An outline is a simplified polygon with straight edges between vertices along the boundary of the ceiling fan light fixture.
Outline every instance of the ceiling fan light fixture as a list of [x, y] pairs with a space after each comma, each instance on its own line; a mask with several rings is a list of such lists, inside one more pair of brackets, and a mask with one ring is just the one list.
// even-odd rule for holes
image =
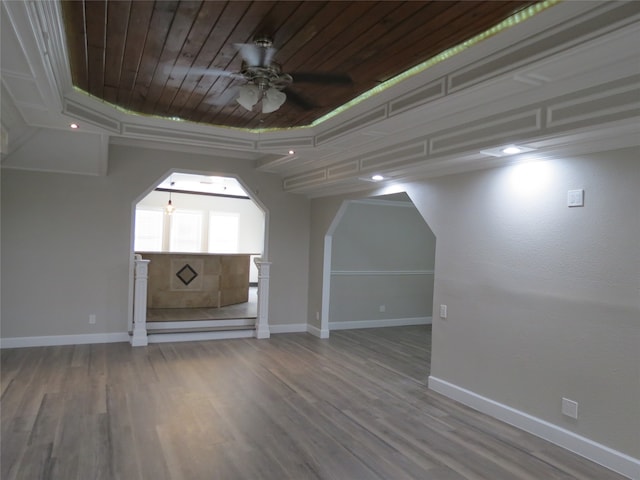
[[260, 90], [258, 86], [249, 84], [239, 87], [239, 95], [236, 100], [238, 104], [251, 112], [253, 106], [260, 100]]
[[275, 111], [279, 109], [286, 100], [286, 94], [283, 92], [275, 88], [269, 88], [265, 93], [262, 102], [262, 113], [270, 113]]

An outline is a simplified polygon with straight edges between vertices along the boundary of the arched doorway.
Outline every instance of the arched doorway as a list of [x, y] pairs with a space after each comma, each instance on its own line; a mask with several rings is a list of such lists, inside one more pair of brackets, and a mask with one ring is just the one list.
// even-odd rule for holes
[[322, 337], [327, 338], [332, 330], [349, 330], [380, 327], [424, 326], [428, 353], [431, 345], [430, 327], [433, 311], [433, 293], [436, 239], [429, 226], [406, 193], [390, 195], [347, 201], [341, 206], [332, 223], [325, 238], [321, 331]]
[[227, 338], [256, 336], [258, 310], [259, 280], [258, 265], [268, 258], [266, 237], [268, 217], [267, 209], [254, 198], [239, 178], [212, 173], [173, 170], [144, 192], [134, 202], [132, 214], [132, 251], [151, 261], [148, 271], [148, 290], [147, 327], [150, 341], [170, 341], [186, 339]]
[[354, 351], [367, 355], [368, 349], [376, 350], [376, 345], [397, 344], [398, 354], [388, 359], [394, 370], [417, 380], [427, 378], [431, 370], [433, 295], [436, 239], [431, 229], [406, 193], [395, 194], [348, 201], [342, 203], [325, 236], [320, 338], [336, 337], [336, 341], [354, 345]]

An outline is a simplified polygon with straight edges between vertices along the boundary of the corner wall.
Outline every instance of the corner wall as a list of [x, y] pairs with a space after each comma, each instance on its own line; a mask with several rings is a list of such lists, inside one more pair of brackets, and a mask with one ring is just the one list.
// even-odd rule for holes
[[[565, 158], [447, 177], [408, 185], [406, 190], [437, 236], [431, 375], [436, 384], [440, 381], [530, 416], [631, 457], [640, 458], [640, 253], [640, 166], [637, 148], [575, 158]], [[567, 191], [585, 189], [585, 207], [567, 207]], [[560, 414], [563, 397], [579, 403], [578, 420]], [[438, 319], [438, 304], [448, 305], [448, 319]]]

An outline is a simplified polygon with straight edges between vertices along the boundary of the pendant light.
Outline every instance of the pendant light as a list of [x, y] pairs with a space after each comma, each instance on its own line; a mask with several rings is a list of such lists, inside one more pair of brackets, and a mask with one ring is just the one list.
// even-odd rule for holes
[[[172, 204], [172, 200], [171, 197], [172, 193], [170, 190], [169, 195], [169, 199], [167, 204], [165, 208], [165, 210], [168, 215], [170, 215], [174, 212], [175, 208]], [[171, 186], [172, 188], [175, 182], [171, 181]]]

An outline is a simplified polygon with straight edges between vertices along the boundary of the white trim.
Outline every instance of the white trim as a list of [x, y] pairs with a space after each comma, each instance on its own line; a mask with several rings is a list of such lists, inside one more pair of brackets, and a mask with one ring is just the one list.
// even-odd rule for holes
[[100, 173], [88, 172], [82, 172], [78, 171], [57, 169], [40, 167], [26, 167], [18, 165], [8, 165], [2, 164], [1, 168], [3, 169], [33, 172], [44, 173], [50, 173], [70, 175], [78, 175], [83, 176], [98, 177], [102, 175]]
[[239, 330], [235, 331], [231, 331], [198, 332], [169, 333], [153, 334], [148, 334], [148, 343], [155, 343], [178, 342], [189, 341], [200, 341], [226, 339], [249, 338], [255, 337], [255, 330]]
[[256, 318], [248, 319], [203, 320], [185, 321], [157, 321], [146, 322], [147, 330], [155, 330], [153, 331], [168, 329], [187, 328], [230, 327], [238, 327], [245, 326], [254, 327], [256, 323]]
[[[320, 310], [320, 329], [328, 332], [329, 328], [329, 313], [331, 290], [331, 274], [332, 250], [333, 232], [337, 223], [342, 217], [346, 208], [344, 203], [343, 203], [330, 227], [330, 233], [326, 234], [324, 238], [323, 255], [322, 278], [321, 303]], [[316, 333], [309, 332], [321, 338], [327, 338], [321, 336], [320, 331]], [[316, 320], [318, 314], [316, 312]]]
[[145, 331], [145, 336], [141, 336], [139, 333], [136, 337], [136, 335], [134, 331], [134, 335], [130, 337], [130, 342], [132, 347], [148, 346], [148, 338]]
[[6, 337], [0, 339], [0, 348], [16, 348], [31, 347], [50, 346], [69, 345], [92, 344], [111, 343], [126, 342], [130, 342], [130, 335], [125, 332], [120, 332], [116, 333], [87, 334], [69, 335], [43, 336], [21, 337]]
[[370, 205], [381, 206], [398, 207], [411, 208], [415, 208], [415, 205], [410, 201], [397, 201], [376, 199], [368, 198], [363, 199], [349, 200], [349, 203]]
[[263, 261], [261, 257], [254, 257], [254, 263], [258, 270], [257, 306], [257, 312], [255, 328], [256, 330], [256, 337], [259, 339], [266, 339], [270, 337], [269, 320], [269, 306], [270, 290], [269, 290], [271, 262]]
[[135, 261], [134, 280], [134, 300], [133, 323], [133, 332], [131, 340], [131, 345], [135, 347], [148, 345], [146, 322], [147, 312], [148, 271], [150, 260], [142, 259], [141, 254], [134, 254]]
[[426, 325], [432, 323], [432, 317], [414, 317], [412, 318], [382, 319], [353, 321], [345, 321], [341, 322], [339, 321], [329, 322], [329, 330], [357, 329], [370, 328], [392, 327], [418, 325]]
[[373, 276], [377, 275], [381, 276], [390, 275], [434, 275], [434, 270], [365, 270], [332, 270], [331, 273], [332, 276]]
[[296, 333], [304, 333], [308, 331], [307, 324], [303, 323], [297, 324], [289, 324], [273, 325], [269, 325], [270, 333], [273, 334]]
[[313, 325], [307, 325], [307, 332], [310, 334], [322, 339], [325, 339], [329, 338], [329, 330], [327, 329], [320, 329], [317, 327]]
[[329, 337], [329, 313], [330, 301], [331, 281], [332, 247], [333, 235], [337, 227], [341, 221], [347, 210], [350, 202], [348, 201], [343, 201], [336, 212], [324, 237], [322, 275], [321, 300], [320, 313], [320, 329], [309, 324], [307, 331], [311, 334], [320, 338], [325, 339]]
[[561, 427], [485, 397], [436, 377], [430, 376], [428, 380], [428, 387], [437, 392], [477, 410], [564, 448], [616, 472], [633, 479], [640, 479], [640, 460], [567, 430]]

